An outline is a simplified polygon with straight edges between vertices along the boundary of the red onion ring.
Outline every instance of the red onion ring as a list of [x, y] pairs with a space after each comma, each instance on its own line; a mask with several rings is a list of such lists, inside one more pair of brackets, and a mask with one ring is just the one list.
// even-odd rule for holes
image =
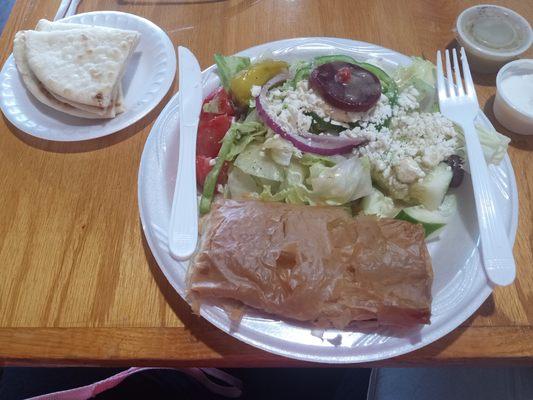
[[315, 135], [308, 132], [296, 132], [296, 133], [285, 131], [272, 115], [268, 113], [265, 106], [267, 101], [266, 96], [270, 88], [287, 80], [290, 76], [286, 73], [282, 73], [274, 77], [263, 86], [260, 93], [256, 98], [256, 109], [260, 117], [268, 127], [285, 139], [290, 141], [296, 147], [302, 151], [327, 156], [332, 155], [345, 154], [351, 152], [353, 148], [366, 143], [367, 139], [357, 138], [342, 137], [327, 135]]

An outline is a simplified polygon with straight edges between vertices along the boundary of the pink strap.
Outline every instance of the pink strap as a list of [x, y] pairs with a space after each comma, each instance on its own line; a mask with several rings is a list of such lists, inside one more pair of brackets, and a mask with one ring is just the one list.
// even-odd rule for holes
[[[238, 379], [220, 370], [212, 368], [185, 368], [181, 369], [175, 368], [168, 368], [134, 367], [107, 378], [86, 386], [71, 389], [33, 397], [26, 400], [84, 400], [89, 399], [120, 384], [125, 378], [131, 375], [142, 371], [154, 369], [172, 369], [186, 374], [194, 378], [205, 387], [212, 392], [219, 395], [230, 398], [234, 398], [239, 397], [242, 393], [242, 382]], [[231, 386], [225, 386], [217, 384], [209, 379], [209, 375], [226, 383]]]

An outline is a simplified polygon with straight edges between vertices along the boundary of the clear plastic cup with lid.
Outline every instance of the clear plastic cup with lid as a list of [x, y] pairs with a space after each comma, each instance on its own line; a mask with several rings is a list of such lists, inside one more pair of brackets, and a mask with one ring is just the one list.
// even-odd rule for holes
[[529, 48], [533, 41], [533, 31], [528, 21], [516, 12], [507, 8], [493, 5], [478, 5], [464, 10], [457, 18], [455, 31], [458, 42], [464, 47], [467, 52], [471, 69], [477, 72], [486, 73], [493, 73], [499, 70], [504, 64], [517, 58]]

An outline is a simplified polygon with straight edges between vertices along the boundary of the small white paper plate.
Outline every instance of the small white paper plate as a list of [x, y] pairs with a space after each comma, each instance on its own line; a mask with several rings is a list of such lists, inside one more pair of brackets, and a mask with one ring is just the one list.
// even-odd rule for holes
[[174, 79], [176, 71], [176, 56], [173, 44], [165, 32], [155, 24], [141, 17], [132, 14], [110, 11], [100, 11], [74, 15], [60, 21], [64, 22], [103, 26], [138, 31], [142, 36], [128, 64], [122, 81], [126, 111], [111, 119], [87, 119], [68, 115], [38, 102], [25, 87], [19, 75], [12, 54], [6, 61], [0, 73], [0, 107], [5, 116], [14, 126], [30, 135], [49, 140], [60, 141], [78, 141], [98, 138], [124, 129], [142, 118], [158, 104], [168, 91]]
[[[432, 313], [431, 324], [408, 329], [382, 328], [372, 331], [327, 329], [321, 333], [306, 324], [301, 324], [266, 315], [258, 311], [248, 311], [236, 328], [222, 309], [215, 305], [202, 305], [201, 315], [217, 327], [244, 342], [273, 353], [301, 360], [325, 363], [355, 363], [376, 361], [408, 353], [431, 343], [455, 329], [477, 310], [492, 291], [481, 264], [478, 251], [479, 239], [471, 182], [467, 175], [461, 186], [453, 191], [458, 197], [458, 211], [437, 240], [428, 243], [434, 271]], [[139, 173], [138, 198], [143, 229], [152, 252], [161, 270], [179, 295], [185, 299], [187, 263], [174, 260], [169, 254], [167, 237], [172, 199], [174, 191], [179, 143], [178, 98], [176, 94], [169, 102], [155, 123], [145, 145]], [[412, 59], [397, 52], [367, 43], [337, 38], [306, 38], [285, 40], [264, 44], [238, 53], [253, 58], [270, 53], [272, 58], [285, 60], [308, 59], [318, 55], [347, 54], [361, 60], [375, 58], [385, 70], [408, 64]], [[508, 156], [497, 166], [490, 166], [497, 211], [505, 226], [512, 244], [514, 241], [518, 218], [518, 198], [514, 173]], [[221, 84], [214, 65], [203, 72], [204, 97]], [[478, 121], [488, 127], [493, 128], [480, 110]]]

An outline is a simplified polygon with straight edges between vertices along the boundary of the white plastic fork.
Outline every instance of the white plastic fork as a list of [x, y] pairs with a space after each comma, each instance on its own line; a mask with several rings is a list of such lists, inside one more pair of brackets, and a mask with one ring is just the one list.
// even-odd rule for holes
[[503, 286], [511, 284], [515, 278], [515, 263], [511, 247], [501, 219], [496, 213], [491, 180], [488, 169], [474, 124], [474, 120], [479, 111], [479, 107], [476, 94], [464, 48], [461, 48], [461, 58], [464, 81], [464, 87], [462, 81], [456, 49], [453, 49], [453, 66], [455, 81], [453, 76], [449, 51], [445, 50], [445, 58], [447, 79], [445, 80], [441, 56], [441, 52], [437, 51], [437, 82], [439, 103], [441, 113], [457, 124], [463, 129], [475, 200], [481, 243], [481, 257], [488, 278], [493, 284]]
[[54, 21], [68, 17], [73, 15], [76, 14], [77, 9], [79, 4], [81, 0], [62, 0], [59, 7], [57, 12], [54, 18]]

